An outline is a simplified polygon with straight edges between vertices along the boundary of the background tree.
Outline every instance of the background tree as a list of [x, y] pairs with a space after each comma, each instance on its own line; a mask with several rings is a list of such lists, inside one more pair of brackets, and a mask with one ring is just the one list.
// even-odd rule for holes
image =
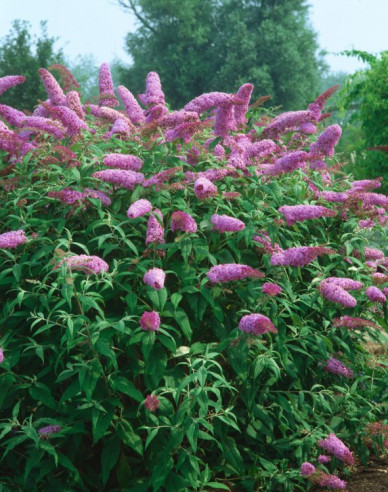
[[[351, 146], [346, 149], [351, 151], [352, 171], [356, 178], [361, 179], [368, 177], [387, 176], [388, 170], [388, 51], [384, 51], [378, 57], [365, 52], [355, 50], [344, 53], [356, 57], [369, 64], [369, 68], [357, 71], [346, 79], [339, 100], [343, 110], [350, 114], [347, 130], [353, 136]], [[366, 150], [377, 147], [384, 147], [380, 150]], [[383, 182], [383, 189], [387, 191], [387, 184]]]
[[126, 40], [128, 53], [134, 58], [131, 67], [121, 67], [121, 82], [135, 93], [143, 91], [145, 75], [152, 70], [158, 71], [168, 100], [176, 107], [181, 106], [197, 95], [212, 90], [235, 92], [243, 82], [249, 81], [255, 85], [254, 98], [271, 93], [275, 104], [282, 105], [284, 109], [300, 107], [306, 103], [306, 95], [314, 94], [318, 89], [320, 72], [324, 67], [320, 56], [317, 52], [318, 47], [315, 34], [308, 23], [308, 4], [303, 0], [117, 0], [123, 7], [132, 11], [140, 23], [139, 28], [133, 33], [129, 33]]
[[39, 37], [30, 35], [31, 26], [28, 22], [20, 20], [15, 20], [9, 33], [0, 43], [0, 76], [11, 75], [22, 75], [26, 77], [26, 82], [15, 87], [3, 94], [0, 103], [12, 106], [18, 109], [26, 109], [30, 110], [36, 105], [38, 99], [46, 99], [47, 95], [43, 85], [38, 74], [38, 69], [42, 67], [47, 68], [54, 63], [63, 63], [64, 59], [62, 49], [56, 50], [54, 46], [58, 39], [54, 37], [50, 37], [47, 32], [46, 21], [41, 22], [41, 33]]

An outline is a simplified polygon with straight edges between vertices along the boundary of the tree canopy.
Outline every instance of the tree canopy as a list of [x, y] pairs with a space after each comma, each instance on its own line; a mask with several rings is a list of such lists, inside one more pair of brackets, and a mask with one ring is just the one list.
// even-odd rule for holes
[[18, 109], [30, 109], [37, 104], [37, 99], [46, 99], [47, 95], [39, 77], [38, 69], [42, 67], [47, 68], [54, 63], [62, 63], [64, 57], [61, 49], [55, 50], [55, 45], [57, 38], [48, 36], [45, 20], [41, 22], [41, 34], [39, 37], [30, 35], [31, 27], [28, 22], [20, 20], [15, 20], [10, 31], [7, 36], [0, 41], [0, 76], [11, 75], [22, 75], [26, 77], [26, 82], [13, 88], [5, 93], [2, 97], [1, 102]]
[[181, 106], [197, 95], [212, 90], [235, 92], [242, 83], [251, 81], [255, 86], [254, 99], [270, 93], [273, 97], [273, 102], [288, 110], [305, 104], [306, 98], [318, 90], [320, 72], [323, 68], [323, 63], [318, 51], [316, 36], [308, 22], [308, 4], [303, 0], [117, 0], [123, 7], [133, 12], [139, 21], [139, 29], [128, 34], [126, 40], [127, 50], [134, 60], [130, 67], [121, 69], [121, 82], [134, 93], [143, 91], [144, 79], [148, 71], [157, 71], [161, 78], [167, 98], [175, 106]]

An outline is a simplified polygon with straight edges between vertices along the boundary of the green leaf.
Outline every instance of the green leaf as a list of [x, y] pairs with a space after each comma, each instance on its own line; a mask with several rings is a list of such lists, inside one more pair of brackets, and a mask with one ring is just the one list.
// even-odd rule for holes
[[183, 309], [180, 308], [176, 310], [176, 320], [182, 330], [183, 333], [188, 341], [191, 341], [192, 331], [189, 320], [187, 315]]
[[43, 403], [47, 407], [56, 411], [57, 405], [48, 387], [41, 383], [35, 383], [35, 385], [29, 388], [29, 393], [32, 398], [37, 401]]
[[128, 446], [141, 456], [143, 455], [143, 451], [142, 442], [141, 438], [136, 434], [131, 425], [127, 420], [121, 419], [118, 423], [116, 429], [117, 429], [117, 433], [119, 437], [124, 444]]
[[113, 390], [121, 392], [127, 395], [136, 401], [140, 403], [144, 400], [142, 393], [134, 386], [133, 382], [122, 376], [112, 376], [110, 380]]
[[111, 471], [118, 461], [120, 453], [120, 442], [117, 438], [113, 437], [111, 440], [105, 441], [103, 449], [101, 455], [101, 467], [103, 484], [105, 485], [108, 480]]

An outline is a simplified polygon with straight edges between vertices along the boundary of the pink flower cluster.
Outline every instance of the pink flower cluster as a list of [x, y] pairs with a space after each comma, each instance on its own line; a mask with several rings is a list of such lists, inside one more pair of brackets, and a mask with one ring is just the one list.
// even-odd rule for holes
[[139, 199], [130, 206], [127, 212], [127, 216], [131, 219], [137, 218], [142, 216], [152, 211], [152, 205], [148, 200], [144, 199]]
[[346, 327], [352, 329], [366, 327], [366, 326], [378, 329], [381, 328], [377, 324], [372, 321], [357, 317], [353, 317], [345, 315], [340, 318], [333, 318], [333, 327]]
[[91, 176], [106, 182], [116, 184], [122, 187], [129, 189], [134, 189], [135, 185], [141, 183], [144, 179], [144, 174], [140, 173], [129, 170], [113, 169], [108, 169], [94, 172]]
[[138, 125], [142, 124], [145, 120], [144, 112], [138, 103], [134, 96], [126, 87], [122, 86], [117, 86], [117, 92], [124, 106], [127, 115], [133, 124]]
[[176, 231], [178, 230], [184, 232], [191, 233], [195, 233], [197, 230], [197, 225], [195, 220], [188, 214], [182, 211], [174, 211], [171, 218], [171, 230]]
[[158, 268], [153, 268], [149, 270], [148, 270], [144, 276], [143, 277], [143, 281], [150, 286], [157, 290], [163, 289], [166, 276], [165, 272], [162, 269]]
[[17, 247], [22, 244], [26, 243], [28, 239], [25, 234], [24, 230], [14, 230], [16, 231], [11, 231], [0, 234], [0, 249], [12, 249]]
[[245, 223], [240, 220], [230, 216], [224, 215], [213, 214], [211, 218], [211, 222], [213, 225], [213, 230], [217, 230], [221, 233], [230, 232], [235, 232], [243, 230], [245, 227]]
[[386, 303], [387, 299], [384, 293], [378, 288], [374, 286], [369, 286], [365, 291], [366, 296], [373, 302]]
[[104, 156], [103, 163], [106, 166], [118, 169], [137, 171], [141, 169], [143, 162], [138, 156], [132, 155], [112, 153]]
[[264, 334], [268, 332], [277, 333], [278, 331], [269, 318], [263, 315], [254, 313], [254, 314], [246, 315], [242, 317], [239, 323], [239, 329], [246, 333], [251, 333], [256, 335], [260, 335]]
[[144, 331], [158, 331], [161, 322], [159, 314], [155, 311], [148, 311], [144, 312], [139, 321], [139, 323], [141, 327]]
[[291, 248], [277, 252], [274, 252], [271, 257], [271, 265], [277, 265], [288, 266], [301, 267], [309, 264], [319, 256], [326, 254], [335, 254], [335, 251], [329, 248], [321, 247], [311, 247], [304, 246], [298, 247]]
[[324, 370], [333, 374], [336, 374], [341, 375], [347, 378], [353, 378], [354, 376], [354, 372], [347, 367], [339, 360], [333, 357], [332, 357], [326, 361], [324, 368]]
[[324, 439], [318, 440], [318, 446], [325, 450], [330, 454], [334, 456], [346, 464], [350, 465], [354, 465], [354, 459], [352, 454], [348, 447], [334, 434], [330, 433], [328, 437]]
[[160, 210], [155, 210], [150, 216], [147, 223], [146, 240], [146, 245], [152, 243], [156, 243], [163, 244], [165, 243], [164, 236], [164, 227], [160, 223], [156, 217], [157, 215], [162, 223], [163, 221], [163, 216]]
[[62, 264], [66, 264], [67, 268], [73, 271], [80, 271], [87, 274], [95, 273], [98, 274], [102, 272], [107, 272], [109, 268], [108, 264], [103, 260], [97, 256], [90, 256], [83, 254], [81, 255], [74, 255], [70, 257], [66, 258], [60, 261], [55, 265], [54, 269], [61, 268]]
[[323, 297], [333, 302], [339, 303], [345, 307], [354, 307], [357, 303], [356, 299], [347, 292], [347, 290], [358, 290], [362, 288], [363, 284], [360, 282], [352, 279], [346, 278], [329, 277], [320, 283], [320, 291]]
[[240, 280], [248, 277], [257, 278], [263, 278], [264, 274], [258, 270], [254, 269], [248, 265], [238, 264], [222, 264], [211, 267], [207, 274], [207, 276], [212, 283], [224, 283], [232, 281]]
[[194, 186], [194, 192], [198, 199], [203, 200], [204, 200], [212, 196], [213, 196], [217, 195], [218, 191], [216, 186], [208, 179], [203, 177], [200, 177], [195, 181]]
[[296, 205], [292, 206], [283, 206], [279, 208], [279, 212], [283, 213], [284, 216], [288, 225], [292, 225], [299, 221], [302, 222], [306, 220], [319, 218], [324, 217], [332, 217], [336, 215], [336, 212], [326, 207], [317, 205]]
[[138, 97], [142, 104], [146, 106], [150, 106], [160, 104], [164, 106], [165, 104], [165, 97], [162, 88], [160, 78], [156, 72], [149, 72], [146, 78], [146, 90], [145, 94], [140, 94]]
[[264, 283], [261, 290], [262, 290], [262, 294], [263, 293], [270, 296], [275, 296], [282, 292], [282, 289], [278, 284]]
[[151, 412], [155, 412], [159, 407], [160, 403], [158, 397], [154, 395], [147, 395], [144, 405], [147, 410]]
[[24, 76], [18, 76], [14, 75], [16, 76], [9, 76], [1, 77], [0, 80], [0, 95], [4, 93], [4, 92], [17, 85], [25, 82], [25, 80], [26, 80]]

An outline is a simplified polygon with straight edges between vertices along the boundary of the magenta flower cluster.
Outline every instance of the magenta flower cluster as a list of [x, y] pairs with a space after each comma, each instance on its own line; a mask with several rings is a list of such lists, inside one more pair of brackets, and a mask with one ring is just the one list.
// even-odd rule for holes
[[107, 272], [109, 268], [108, 264], [103, 260], [97, 256], [90, 256], [83, 254], [81, 255], [74, 255], [70, 257], [64, 259], [60, 261], [55, 265], [54, 269], [61, 268], [62, 264], [66, 264], [67, 268], [72, 271], [80, 271], [87, 274], [95, 273], [98, 274], [102, 272]]
[[20, 245], [26, 243], [28, 239], [25, 234], [24, 230], [14, 230], [16, 231], [11, 231], [0, 234], [0, 249], [12, 249], [16, 248]]
[[260, 335], [264, 334], [268, 332], [277, 333], [278, 331], [274, 325], [269, 318], [263, 315], [254, 313], [255, 314], [246, 315], [242, 317], [239, 323], [239, 329], [246, 333], [251, 333], [255, 335]]
[[264, 274], [258, 270], [254, 269], [248, 265], [238, 264], [222, 264], [211, 267], [207, 274], [208, 279], [213, 283], [223, 283], [240, 280], [248, 277], [257, 278], [263, 278]]

